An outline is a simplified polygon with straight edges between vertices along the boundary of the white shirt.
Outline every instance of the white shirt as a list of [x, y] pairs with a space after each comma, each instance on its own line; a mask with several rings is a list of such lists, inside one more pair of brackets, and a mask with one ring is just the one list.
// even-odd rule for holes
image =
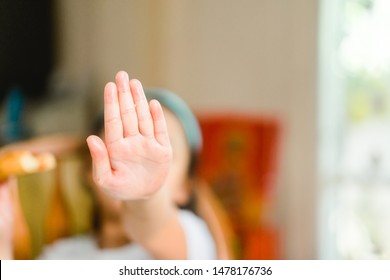
[[[80, 260], [84, 259], [93, 260], [125, 260], [127, 259], [142, 260], [154, 259], [140, 244], [133, 243], [117, 248], [102, 249], [98, 247], [94, 238], [92, 235], [81, 235], [59, 240], [52, 245], [47, 246], [39, 257], [39, 259], [45, 259], [68, 260], [73, 259]], [[179, 210], [179, 218], [185, 234], [188, 251], [187, 259], [216, 259], [216, 251], [213, 239], [206, 224], [201, 219], [191, 212], [186, 210]]]

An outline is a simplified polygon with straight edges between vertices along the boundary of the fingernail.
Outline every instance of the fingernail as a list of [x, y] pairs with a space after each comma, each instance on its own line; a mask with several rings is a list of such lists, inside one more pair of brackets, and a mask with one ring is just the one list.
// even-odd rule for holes
[[145, 95], [142, 93], [144, 93], [142, 84], [138, 79], [137, 81], [137, 89], [140, 95]]
[[126, 78], [127, 77], [128, 79], [128, 73], [125, 71], [119, 71], [117, 75], [119, 75], [116, 77], [122, 78]]

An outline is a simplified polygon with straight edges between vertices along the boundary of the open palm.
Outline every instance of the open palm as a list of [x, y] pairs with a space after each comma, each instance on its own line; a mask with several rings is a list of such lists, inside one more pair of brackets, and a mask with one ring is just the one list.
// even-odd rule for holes
[[163, 185], [168, 173], [172, 158], [172, 150], [169, 139], [166, 123], [161, 106], [155, 99], [148, 103], [141, 84], [138, 80], [129, 80], [127, 73], [122, 71], [116, 75], [116, 83], [107, 83], [104, 92], [104, 115], [105, 137], [104, 141], [98, 137], [93, 135], [88, 137], [87, 142], [92, 157], [93, 167], [93, 177], [96, 184], [102, 188], [110, 195], [116, 198], [126, 200], [133, 200], [144, 199], [155, 193]]

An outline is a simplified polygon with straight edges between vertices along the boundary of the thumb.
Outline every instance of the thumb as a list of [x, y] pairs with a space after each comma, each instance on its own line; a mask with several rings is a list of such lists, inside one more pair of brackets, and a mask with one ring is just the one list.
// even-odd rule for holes
[[87, 142], [90, 152], [92, 158], [93, 178], [95, 183], [99, 186], [103, 186], [105, 181], [111, 176], [111, 167], [109, 158], [107, 150], [105, 145], [103, 141], [97, 136], [92, 135], [87, 138]]

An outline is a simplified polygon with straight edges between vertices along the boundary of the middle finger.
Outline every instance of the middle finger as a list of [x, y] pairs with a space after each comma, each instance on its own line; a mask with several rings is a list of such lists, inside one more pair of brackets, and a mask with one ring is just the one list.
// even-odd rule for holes
[[131, 136], [135, 135], [139, 133], [138, 128], [138, 124], [137, 115], [134, 103], [132, 96], [130, 92], [129, 82], [129, 78], [127, 73], [121, 70], [116, 76], [116, 83], [118, 90], [118, 96], [123, 127], [124, 137]]

